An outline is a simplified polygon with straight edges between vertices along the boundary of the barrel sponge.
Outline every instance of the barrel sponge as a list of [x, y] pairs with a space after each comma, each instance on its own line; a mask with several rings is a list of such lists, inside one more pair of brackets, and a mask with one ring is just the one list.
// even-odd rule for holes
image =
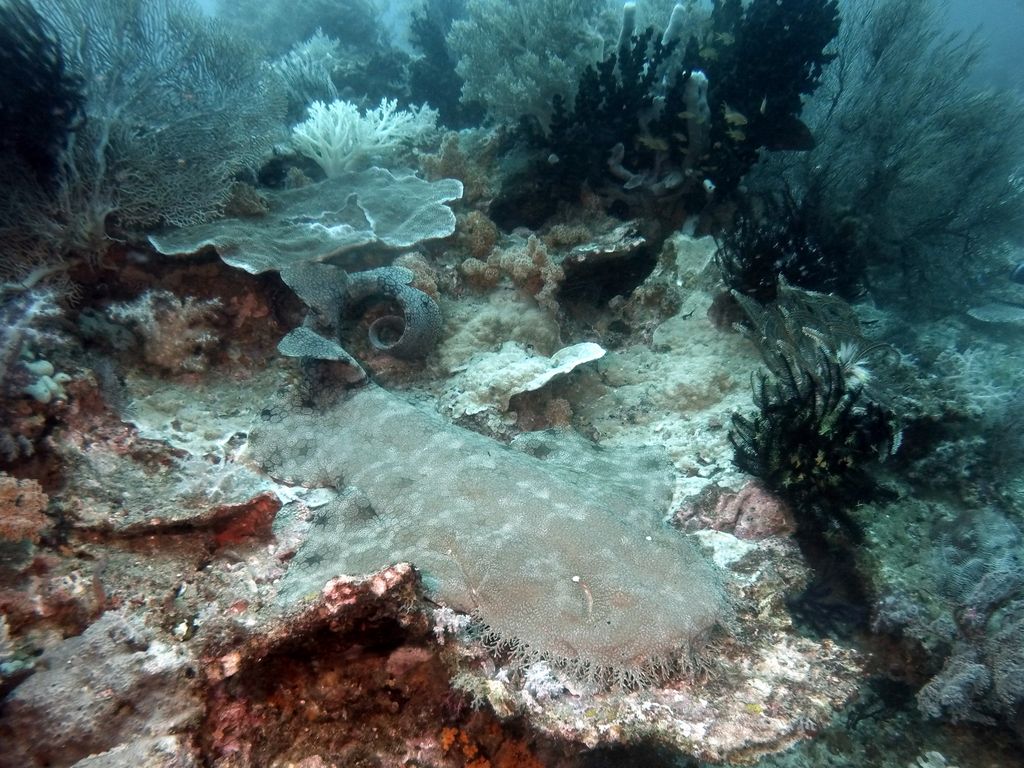
[[660, 521], [669, 499], [668, 476], [662, 455], [633, 450], [627, 460], [561, 436], [549, 447], [535, 442], [522, 451], [456, 427], [371, 385], [322, 410], [275, 406], [266, 409], [251, 433], [250, 450], [267, 471], [282, 481], [318, 485], [326, 478], [346, 491], [321, 511], [282, 583], [281, 596], [286, 602], [317, 591], [333, 575], [367, 573], [397, 561], [414, 562], [436, 601], [476, 617], [487, 640], [524, 664], [540, 658], [581, 678], [631, 686], [657, 681], [690, 661], [728, 609], [716, 570], [686, 538]]

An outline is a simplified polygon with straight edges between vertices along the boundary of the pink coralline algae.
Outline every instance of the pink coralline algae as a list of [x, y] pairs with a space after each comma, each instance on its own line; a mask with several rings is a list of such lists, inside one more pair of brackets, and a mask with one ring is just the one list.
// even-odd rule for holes
[[794, 532], [795, 526], [791, 511], [786, 503], [756, 480], [752, 480], [736, 493], [715, 487], [711, 488], [690, 505], [679, 510], [675, 516], [682, 529], [690, 531], [710, 529], [731, 533], [740, 539], [756, 541], [775, 536], [786, 536]]

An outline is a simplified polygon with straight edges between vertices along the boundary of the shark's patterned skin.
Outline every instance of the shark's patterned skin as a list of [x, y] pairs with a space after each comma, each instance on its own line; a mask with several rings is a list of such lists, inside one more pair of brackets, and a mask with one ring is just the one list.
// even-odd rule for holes
[[448, 423], [371, 384], [351, 391], [321, 409], [278, 404], [264, 410], [250, 437], [250, 451], [267, 472], [284, 482], [315, 486], [330, 485], [342, 492], [333, 504], [321, 509], [281, 588], [292, 600], [319, 589], [332, 575], [371, 572], [395, 562], [410, 561], [420, 569], [435, 599], [451, 608], [476, 615], [491, 637], [524, 659], [541, 658], [587, 677], [638, 683], [654, 679], [683, 663], [722, 617], [726, 603], [714, 569], [682, 534], [661, 522], [670, 500], [669, 466], [663, 453], [639, 449], [623, 457], [561, 432], [544, 445], [534, 442], [521, 451]]

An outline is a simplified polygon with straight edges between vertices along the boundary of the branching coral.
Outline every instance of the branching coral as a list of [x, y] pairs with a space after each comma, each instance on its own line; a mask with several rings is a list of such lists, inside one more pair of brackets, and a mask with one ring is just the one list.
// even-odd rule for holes
[[305, 112], [308, 105], [317, 100], [338, 100], [338, 92], [333, 80], [334, 72], [339, 67], [340, 42], [325, 35], [318, 29], [309, 39], [295, 46], [271, 65], [273, 70], [281, 79], [288, 93], [289, 102], [288, 117], [293, 120], [298, 118]]
[[399, 111], [395, 100], [384, 99], [377, 108], [361, 112], [354, 103], [338, 100], [329, 105], [317, 100], [309, 107], [309, 119], [293, 128], [292, 141], [297, 150], [317, 162], [330, 179], [381, 158], [393, 155], [403, 146], [412, 146], [429, 138], [436, 128], [437, 112], [426, 106]]
[[925, 716], [960, 722], [1016, 722], [1024, 702], [1024, 649], [1019, 640], [1024, 624], [1024, 558], [1021, 547], [1024, 537], [1018, 523], [998, 508], [970, 510], [953, 520], [935, 521], [931, 535], [934, 539], [929, 558], [925, 562], [929, 578], [926, 598], [917, 604], [900, 601], [905, 606], [897, 624], [901, 632], [920, 640], [942, 667], [917, 693], [918, 707]]

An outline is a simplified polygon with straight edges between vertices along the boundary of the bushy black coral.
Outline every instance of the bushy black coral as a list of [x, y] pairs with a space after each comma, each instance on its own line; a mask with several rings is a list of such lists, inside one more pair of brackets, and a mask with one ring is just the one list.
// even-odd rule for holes
[[412, 15], [410, 23], [410, 41], [420, 56], [409, 63], [409, 93], [411, 104], [427, 103], [438, 111], [440, 121], [448, 127], [460, 128], [478, 124], [485, 114], [482, 106], [473, 102], [462, 104], [461, 99], [463, 79], [457, 72], [455, 57], [448, 45], [446, 37], [455, 13], [459, 10], [462, 3], [457, 0], [452, 0], [444, 7], [438, 3], [428, 5]]
[[81, 79], [68, 69], [61, 44], [46, 24], [40, 13], [26, 0], [10, 0], [0, 6], [0, 81], [4, 83], [0, 101], [0, 152], [8, 156], [5, 160], [23, 164], [44, 184], [52, 180], [57, 173], [60, 153], [65, 149], [72, 134], [82, 122], [84, 99]]
[[786, 375], [773, 379], [763, 374], [755, 386], [754, 398], [760, 412], [751, 419], [736, 414], [731, 440], [736, 450], [736, 460], [742, 469], [762, 477], [772, 487], [797, 501], [819, 503], [823, 501], [850, 502], [865, 498], [863, 487], [869, 484], [864, 474], [864, 464], [884, 454], [891, 439], [891, 417], [870, 401], [862, 402], [862, 389], [846, 385], [840, 364], [822, 353], [815, 371], [800, 369], [789, 358], [781, 365]]
[[862, 253], [856, 249], [857, 227], [850, 217], [837, 222], [822, 217], [806, 199], [799, 204], [788, 198], [779, 205], [771, 207], [768, 214], [760, 219], [748, 214], [739, 217], [733, 226], [722, 235], [717, 260], [727, 286], [763, 304], [775, 300], [779, 290], [780, 279], [799, 288], [838, 295], [850, 299], [859, 294], [863, 281], [866, 263]]
[[777, 301], [767, 307], [734, 291], [733, 295], [749, 318], [748, 337], [756, 344], [770, 373], [761, 375], [754, 381], [754, 401], [759, 411], [750, 416], [735, 413], [729, 436], [737, 467], [757, 477], [792, 504], [802, 534], [820, 536], [838, 523], [855, 541], [860, 535], [847, 510], [875, 495], [878, 487], [872, 474], [878, 462], [895, 452], [900, 442], [895, 414], [883, 405], [885, 391], [874, 382], [867, 360], [877, 351], [888, 349], [887, 345], [869, 341], [862, 336], [854, 312], [844, 301], [833, 296], [796, 289], [782, 284]]
[[826, 49], [839, 32], [838, 6], [835, 0], [755, 0], [742, 12], [740, 0], [726, 0], [715, 5], [712, 37], [703, 48], [688, 51], [687, 64], [704, 70], [709, 78], [709, 102], [728, 105], [733, 111], [743, 114], [748, 121], [742, 125], [747, 144], [773, 149], [807, 149], [806, 142], [813, 142], [807, 129], [798, 119], [802, 108], [801, 98], [816, 91], [825, 67], [835, 56]]
[[840, 55], [828, 69], [821, 88], [805, 105], [805, 115], [819, 146], [800, 156], [775, 156], [758, 173], [762, 188], [776, 188], [782, 176], [796, 193], [836, 219], [853, 211], [863, 224], [860, 249], [871, 270], [876, 300], [887, 292], [894, 305], [913, 316], [923, 312], [945, 314], [954, 308], [968, 309], [1006, 258], [1001, 249], [1006, 237], [1017, 237], [1024, 225], [1024, 193], [1017, 174], [1024, 161], [1024, 113], [1017, 93], [979, 88], [976, 71], [983, 49], [982, 36], [951, 33], [943, 4], [924, 0], [868, 0], [843, 4], [844, 22], [835, 46]]
[[555, 97], [548, 145], [557, 155], [559, 173], [572, 181], [599, 180], [608, 174], [608, 160], [614, 146], [621, 143], [624, 149], [623, 160], [632, 166], [646, 161], [637, 154], [650, 155], [652, 149], [641, 144], [641, 117], [653, 108], [656, 96], [655, 87], [666, 74], [665, 69], [677, 41], [665, 43], [654, 37], [654, 28], [649, 28], [638, 36], [633, 36], [629, 45], [608, 56], [595, 67], [588, 66], [581, 77], [574, 104], [571, 109], [559, 95]]
[[[720, 197], [731, 195], [764, 149], [807, 150], [815, 144], [808, 128], [799, 120], [803, 96], [814, 92], [832, 55], [825, 50], [838, 31], [839, 20], [836, 0], [754, 0], [745, 10], [739, 0], [719, 0], [714, 9], [711, 27], [704, 35], [690, 37], [683, 56], [675, 53], [679, 40], [658, 38], [650, 28], [583, 73], [572, 108], [557, 98], [546, 145], [558, 162], [552, 174], [565, 190], [585, 180], [593, 185], [617, 181], [628, 191], [643, 188], [660, 195], [671, 193], [690, 201], [689, 208], [702, 207], [709, 189]], [[706, 81], [706, 97], [694, 95], [701, 89]]]

